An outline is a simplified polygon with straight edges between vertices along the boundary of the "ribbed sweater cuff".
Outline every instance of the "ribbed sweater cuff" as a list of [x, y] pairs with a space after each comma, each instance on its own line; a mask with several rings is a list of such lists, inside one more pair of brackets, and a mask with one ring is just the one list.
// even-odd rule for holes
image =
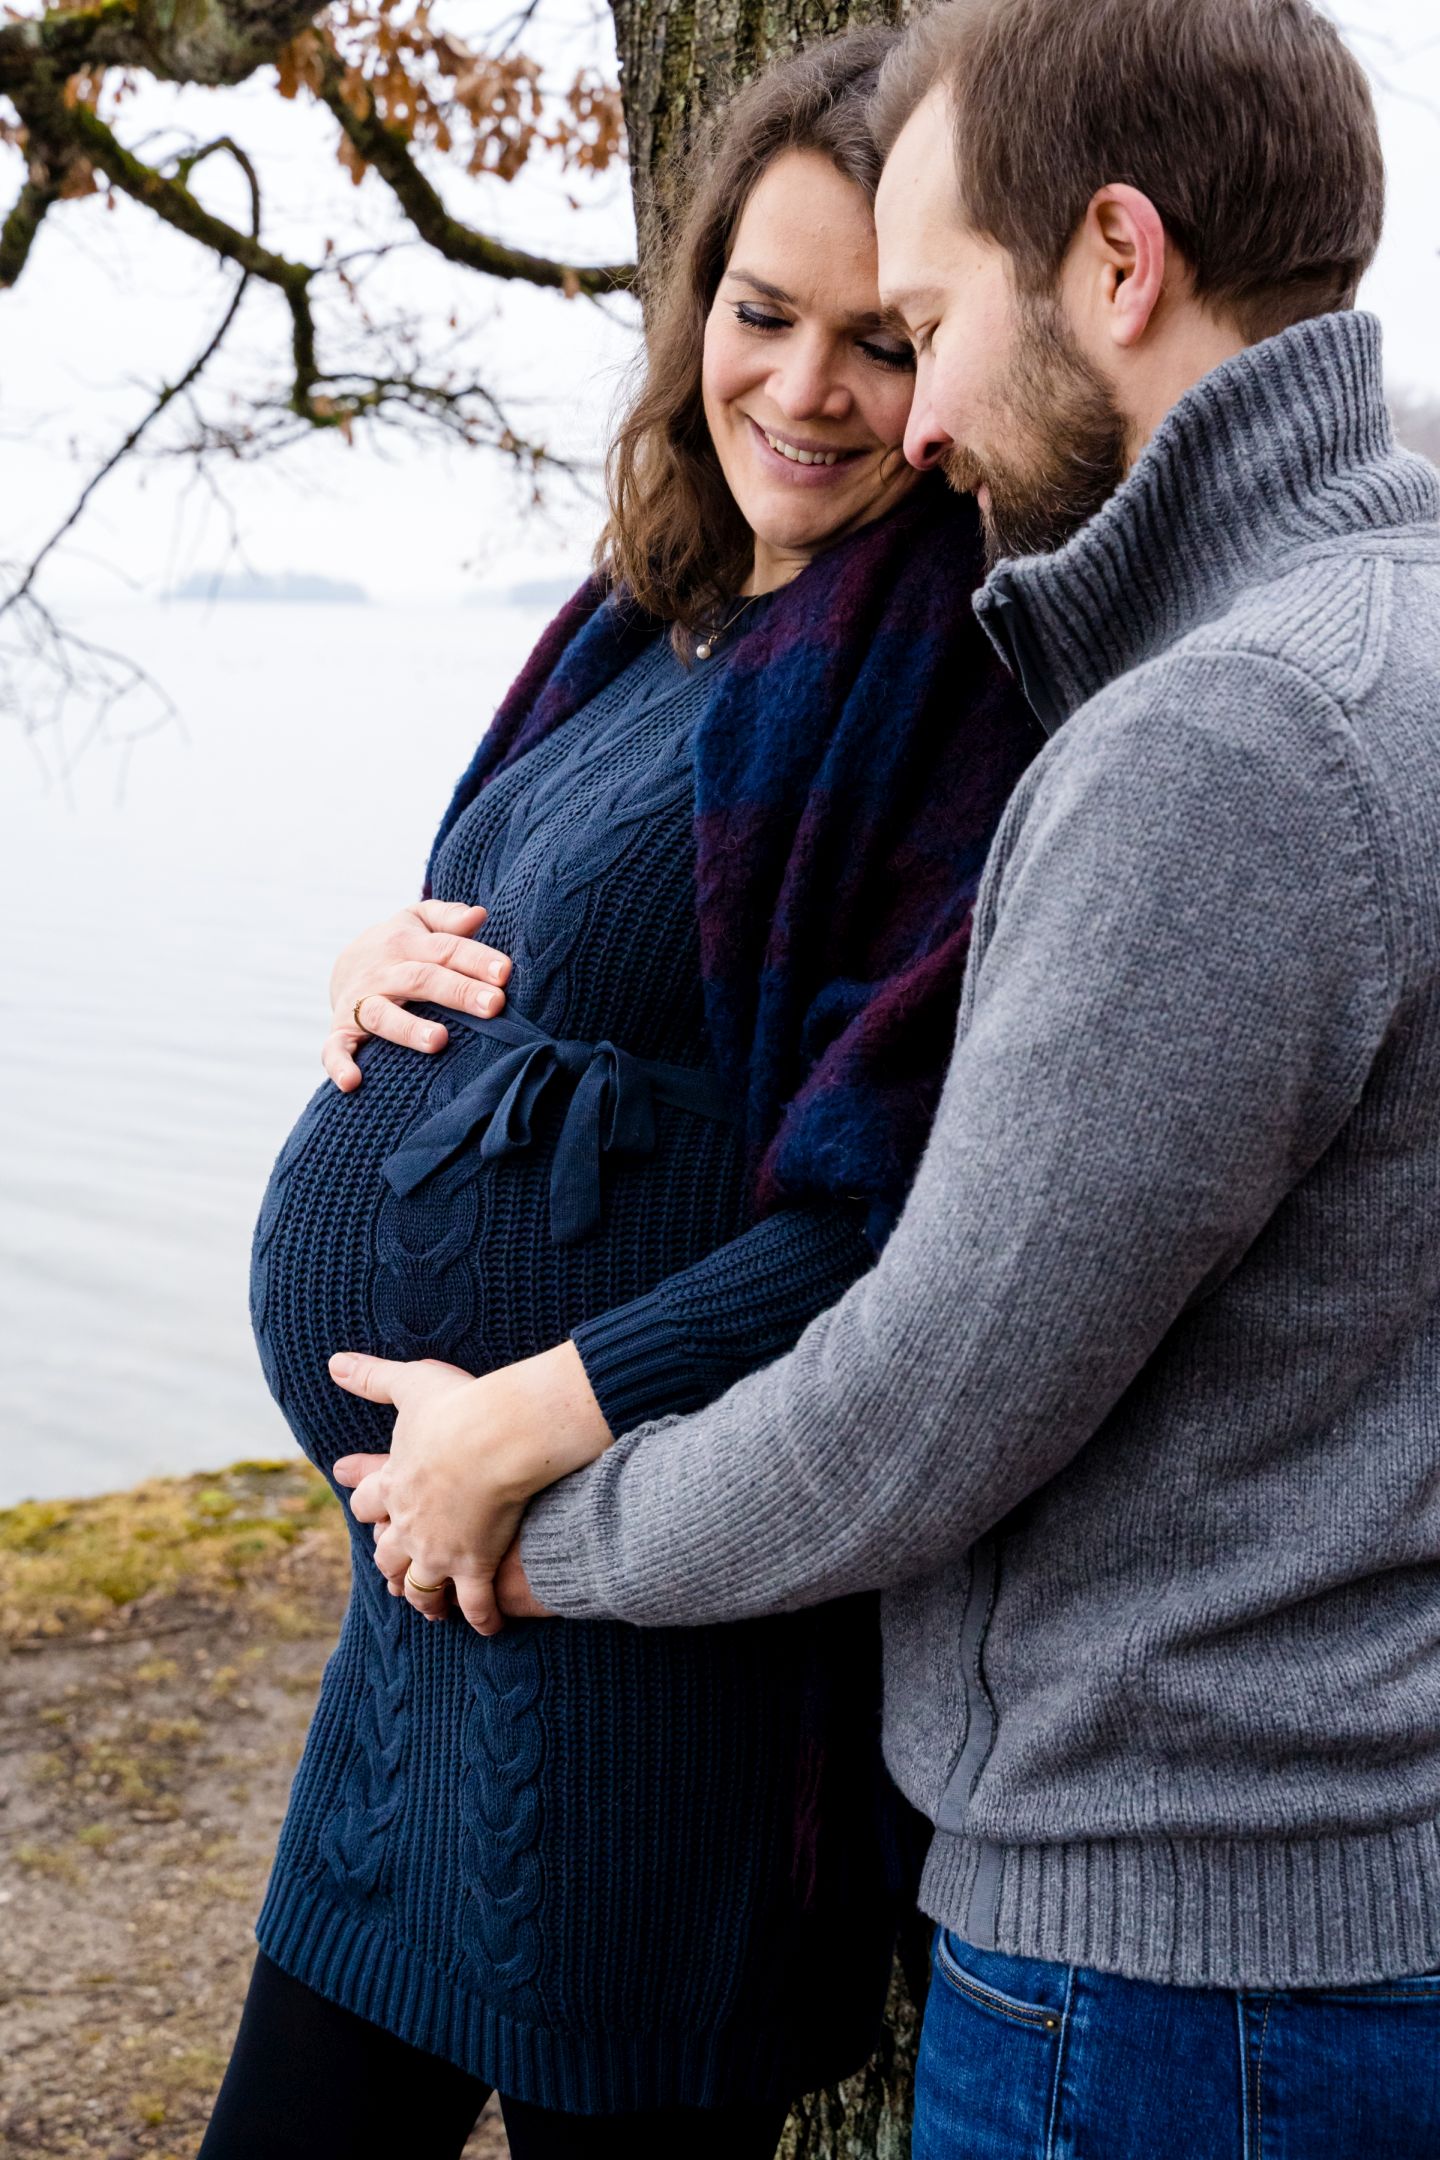
[[587, 1321], [571, 1332], [593, 1390], [612, 1432], [617, 1436], [665, 1413], [698, 1407], [707, 1398], [704, 1374], [693, 1339], [677, 1326], [662, 1295], [655, 1291]]
[[531, 1592], [553, 1613], [567, 1619], [602, 1619], [620, 1617], [613, 1610], [605, 1560], [594, 1535], [594, 1520], [586, 1506], [586, 1492], [594, 1471], [581, 1471], [536, 1496], [527, 1509], [521, 1532], [520, 1557]]

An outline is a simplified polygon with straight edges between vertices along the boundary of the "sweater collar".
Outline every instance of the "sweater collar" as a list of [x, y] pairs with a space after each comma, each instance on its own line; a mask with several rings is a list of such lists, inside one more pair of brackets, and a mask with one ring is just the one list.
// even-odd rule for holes
[[1001, 562], [975, 600], [980, 619], [1050, 734], [1101, 689], [1218, 613], [1243, 586], [1275, 573], [1287, 555], [1320, 542], [1440, 518], [1440, 479], [1426, 461], [1397, 448], [1384, 396], [1379, 323], [1372, 315], [1345, 311], [1302, 323], [1231, 358], [1195, 385], [1168, 414], [1116, 494], [1064, 547], [1052, 554]]

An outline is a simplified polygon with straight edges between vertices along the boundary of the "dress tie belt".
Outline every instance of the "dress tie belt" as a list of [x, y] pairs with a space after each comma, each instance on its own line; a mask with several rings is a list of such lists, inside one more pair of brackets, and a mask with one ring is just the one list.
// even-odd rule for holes
[[606, 1039], [595, 1044], [554, 1038], [516, 1012], [508, 1010], [492, 1019], [446, 1014], [507, 1047], [448, 1102], [407, 1135], [383, 1163], [383, 1174], [397, 1195], [406, 1196], [462, 1153], [482, 1126], [478, 1159], [487, 1164], [518, 1154], [532, 1143], [534, 1118], [543, 1097], [566, 1087], [570, 1092], [554, 1153], [550, 1186], [551, 1235], [556, 1244], [573, 1244], [591, 1233], [601, 1221], [601, 1160], [606, 1153], [642, 1155], [653, 1151], [656, 1138], [655, 1105], [662, 1102], [725, 1124], [736, 1122], [718, 1077], [712, 1072], [639, 1059]]

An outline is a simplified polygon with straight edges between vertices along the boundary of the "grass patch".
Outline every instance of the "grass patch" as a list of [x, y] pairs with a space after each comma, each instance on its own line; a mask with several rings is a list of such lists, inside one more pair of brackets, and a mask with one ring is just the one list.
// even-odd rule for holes
[[169, 1657], [155, 1657], [143, 1661], [135, 1666], [133, 1675], [135, 1682], [146, 1685], [157, 1685], [169, 1683], [178, 1677], [180, 1668], [177, 1660]]
[[13, 1856], [16, 1865], [29, 1874], [40, 1874], [76, 1887], [84, 1880], [83, 1872], [74, 1855], [63, 1851], [44, 1847], [35, 1842], [27, 1841], [16, 1845]]
[[130, 1709], [110, 1714], [106, 1726], [71, 1736], [63, 1749], [39, 1756], [30, 1772], [35, 1785], [52, 1789], [53, 1803], [71, 1814], [79, 1808], [92, 1818], [88, 1831], [81, 1832], [93, 1846], [100, 1843], [100, 1826], [107, 1818], [95, 1810], [127, 1810], [135, 1821], [166, 1822], [179, 1818], [180, 1796], [189, 1775], [190, 1752], [206, 1737], [206, 1723], [196, 1716], [155, 1717], [142, 1710]]
[[78, 1830], [77, 1842], [89, 1849], [102, 1852], [110, 1848], [121, 1835], [117, 1826], [107, 1822], [93, 1822]]
[[[331, 1604], [345, 1574], [347, 1542], [343, 1519], [323, 1478], [305, 1462], [245, 1461], [219, 1472], [148, 1481], [126, 1492], [72, 1501], [31, 1501], [0, 1513], [0, 1642], [73, 1634], [112, 1625], [143, 1599], [148, 1605], [180, 1596], [216, 1602], [261, 1579], [269, 1581], [304, 1541], [306, 1571]], [[146, 1678], [168, 1677], [158, 1659]]]
[[173, 2049], [168, 2056], [152, 2056], [145, 2069], [146, 2086], [135, 2094], [132, 2103], [137, 2118], [147, 2127], [162, 2127], [182, 2103], [192, 2100], [197, 2093], [213, 2093], [222, 2078], [228, 2057], [213, 2047], [193, 2046]]

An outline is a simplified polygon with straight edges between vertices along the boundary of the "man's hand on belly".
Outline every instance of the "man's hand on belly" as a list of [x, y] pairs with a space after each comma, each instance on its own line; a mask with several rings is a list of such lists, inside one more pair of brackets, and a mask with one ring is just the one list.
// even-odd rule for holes
[[352, 1489], [353, 1518], [374, 1527], [375, 1561], [395, 1594], [403, 1594], [427, 1619], [444, 1617], [452, 1590], [463, 1616], [483, 1635], [498, 1632], [503, 1622], [494, 1579], [514, 1542], [525, 1503], [538, 1491], [599, 1457], [612, 1438], [573, 1343], [566, 1341], [548, 1352], [479, 1378], [438, 1360], [394, 1361], [341, 1352], [330, 1360], [331, 1378], [348, 1391], [397, 1408], [390, 1454], [342, 1456], [333, 1466], [337, 1482]]

